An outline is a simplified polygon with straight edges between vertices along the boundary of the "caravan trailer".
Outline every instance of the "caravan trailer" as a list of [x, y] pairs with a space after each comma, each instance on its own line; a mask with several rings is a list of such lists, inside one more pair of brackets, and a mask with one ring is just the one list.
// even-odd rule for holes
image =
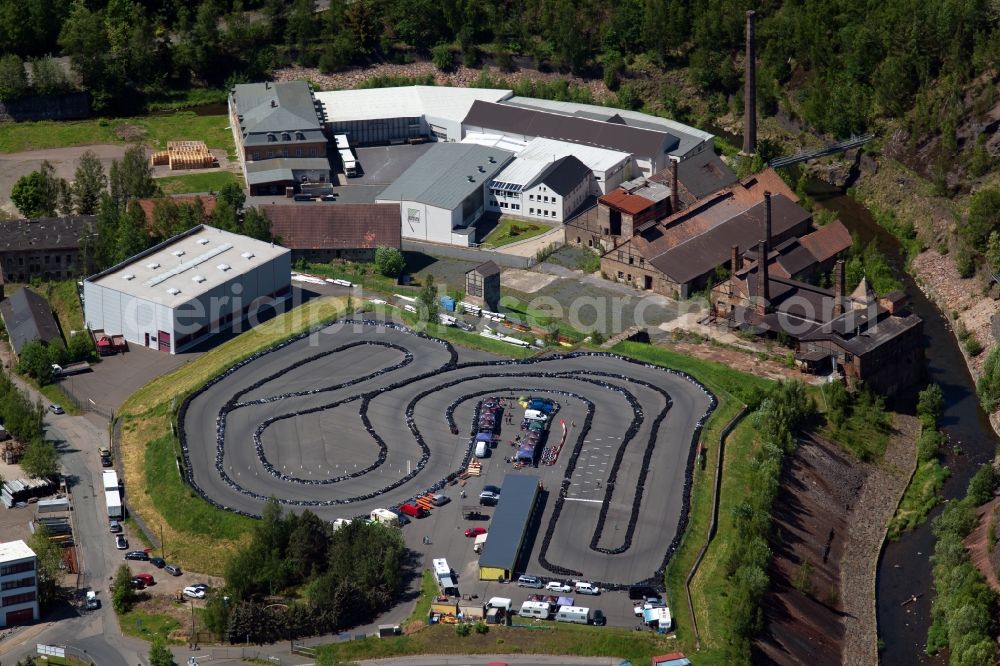
[[588, 624], [590, 611], [589, 608], [583, 607], [564, 606], [560, 608], [555, 617], [556, 621], [584, 624]]
[[524, 601], [518, 613], [522, 617], [533, 617], [543, 619], [549, 619], [551, 612], [551, 606], [547, 602], [535, 601]]

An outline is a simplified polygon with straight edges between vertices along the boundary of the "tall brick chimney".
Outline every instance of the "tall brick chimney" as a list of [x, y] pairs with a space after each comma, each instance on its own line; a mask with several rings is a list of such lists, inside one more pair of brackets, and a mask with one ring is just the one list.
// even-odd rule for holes
[[755, 19], [755, 12], [751, 10], [746, 12], [746, 50], [744, 102], [745, 112], [743, 142], [743, 153], [748, 155], [756, 152], [757, 135], [756, 120], [756, 76]]
[[739, 246], [735, 244], [731, 246], [731, 273], [734, 275], [743, 268], [742, 257], [739, 251]]
[[763, 193], [764, 198], [765, 212], [765, 234], [764, 239], [766, 243], [767, 252], [769, 253], [773, 246], [772, 241], [772, 219], [771, 198], [771, 194], [768, 190]]
[[672, 178], [671, 183], [671, 201], [672, 213], [676, 213], [680, 209], [679, 194], [678, 166], [680, 159], [674, 156], [671, 156], [671, 174]]
[[758, 246], [757, 277], [757, 298], [758, 296], [757, 310], [758, 314], [762, 316], [766, 314], [768, 310], [770, 298], [769, 293], [769, 281], [767, 267], [767, 249], [765, 240], [760, 240]]
[[845, 290], [845, 285], [844, 260], [841, 259], [836, 262], [834, 269], [834, 294], [833, 317], [836, 318], [842, 315], [844, 311], [843, 299]]

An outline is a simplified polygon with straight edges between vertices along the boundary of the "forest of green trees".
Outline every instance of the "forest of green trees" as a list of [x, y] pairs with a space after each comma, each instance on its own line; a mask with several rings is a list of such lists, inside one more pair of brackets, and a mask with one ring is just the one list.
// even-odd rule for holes
[[[333, 0], [327, 10], [317, 13], [315, 0], [147, 0], [0, 0], [0, 46], [7, 54], [0, 62], [0, 97], [29, 93], [34, 78], [40, 91], [59, 89], [63, 84], [44, 56], [68, 56], [80, 84], [92, 93], [97, 111], [131, 112], [166, 91], [199, 86], [216, 87], [267, 76], [274, 68], [294, 63], [330, 70], [377, 61], [400, 61], [423, 54], [446, 66], [450, 55], [471, 66], [485, 59], [509, 69], [513, 56], [531, 57], [534, 66], [605, 78], [613, 84], [638, 59], [663, 68], [687, 67], [691, 81], [703, 92], [738, 106], [745, 10], [759, 10], [759, 95], [764, 113], [776, 112], [785, 89], [794, 88], [797, 108], [816, 129], [840, 135], [860, 130], [879, 116], [900, 116], [914, 108], [913, 128], [928, 132], [954, 125], [963, 85], [994, 69], [1000, 52], [997, 10], [991, 0], [813, 0], [623, 0], [611, 4], [588, 0], [510, 0], [492, 3], [465, 0]], [[30, 64], [31, 80], [19, 80], [14, 60]], [[670, 108], [677, 100], [655, 100]]]

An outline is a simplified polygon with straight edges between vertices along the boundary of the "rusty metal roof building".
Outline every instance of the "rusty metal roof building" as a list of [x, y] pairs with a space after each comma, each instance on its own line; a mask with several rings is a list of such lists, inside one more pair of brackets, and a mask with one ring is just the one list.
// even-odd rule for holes
[[800, 238], [800, 243], [820, 263], [828, 260], [851, 247], [852, 243], [851, 234], [839, 219], [834, 221], [822, 227], [815, 231]]
[[33, 341], [40, 341], [45, 344], [62, 343], [62, 337], [48, 301], [43, 297], [27, 288], [21, 288], [8, 298], [0, 302], [0, 315], [7, 330], [15, 354], [19, 355], [26, 344]]
[[[708, 230], [649, 259], [650, 263], [678, 284], [687, 284], [708, 273], [727, 262], [733, 245], [738, 245], [742, 254], [764, 238], [765, 204], [762, 202]], [[811, 217], [810, 213], [780, 194], [772, 196], [772, 235], [779, 243], [783, 236], [808, 223]]]
[[293, 250], [354, 249], [372, 249], [382, 245], [399, 249], [401, 242], [400, 213], [398, 204], [351, 203], [336, 204], [320, 203], [310, 203], [298, 205], [265, 204], [258, 207], [271, 221], [271, 233], [278, 238], [283, 246]]
[[30, 250], [46, 250], [75, 249], [79, 247], [81, 238], [94, 227], [96, 217], [91, 215], [75, 215], [62, 217], [10, 220], [0, 222], [0, 253]]

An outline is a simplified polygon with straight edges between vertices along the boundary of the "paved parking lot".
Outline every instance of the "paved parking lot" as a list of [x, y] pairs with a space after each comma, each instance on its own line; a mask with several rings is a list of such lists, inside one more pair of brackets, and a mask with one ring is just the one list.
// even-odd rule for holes
[[[458, 349], [396, 329], [372, 325], [336, 326], [264, 356], [226, 376], [190, 402], [184, 421], [192, 478], [203, 493], [225, 506], [256, 514], [271, 495], [293, 509], [308, 507], [325, 519], [366, 517], [372, 509], [398, 505], [430, 489], [441, 489], [453, 501], [403, 528], [408, 545], [422, 555], [424, 566], [434, 557], [448, 557], [464, 595], [511, 597], [518, 606], [530, 592], [508, 584], [480, 582], [472, 538], [465, 538], [461, 504], [475, 502], [484, 484], [501, 485], [506, 474], [534, 474], [542, 481], [541, 508], [526, 540], [516, 571], [565, 580], [554, 571], [577, 571], [577, 578], [622, 586], [657, 577], [686, 506], [686, 473], [691, 459], [692, 433], [711, 405], [710, 396], [685, 377], [604, 355], [548, 357], [526, 363], [498, 363], [487, 354]], [[557, 442], [566, 423], [566, 444], [556, 464], [515, 471], [504, 459], [515, 451], [509, 442], [520, 432], [520, 408], [515, 407], [515, 424], [503, 426], [496, 452], [484, 461], [483, 474], [464, 485], [448, 481], [467, 464], [471, 424], [477, 401], [488, 394], [510, 398], [527, 394], [549, 396], [560, 403], [551, 437]], [[622, 592], [577, 601], [604, 610], [611, 624], [633, 627], [632, 605]], [[226, 428], [219, 437], [215, 425], [220, 414]]]

